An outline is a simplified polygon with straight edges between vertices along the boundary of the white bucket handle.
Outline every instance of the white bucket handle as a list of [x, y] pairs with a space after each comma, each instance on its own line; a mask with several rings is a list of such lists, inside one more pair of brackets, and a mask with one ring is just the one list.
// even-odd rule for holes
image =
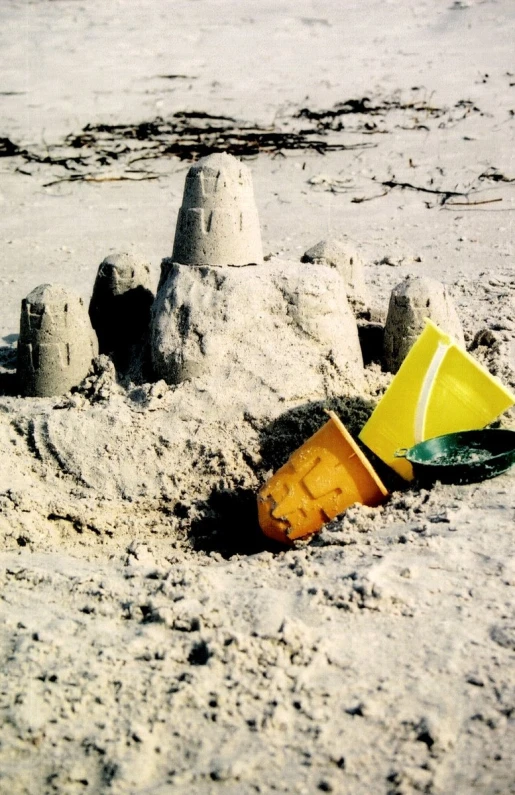
[[445, 342], [440, 341], [427, 369], [421, 388], [415, 412], [414, 429], [415, 442], [417, 443], [425, 440], [425, 430], [428, 406], [433, 386], [438, 374], [438, 372], [448, 352], [453, 345], [453, 341]]

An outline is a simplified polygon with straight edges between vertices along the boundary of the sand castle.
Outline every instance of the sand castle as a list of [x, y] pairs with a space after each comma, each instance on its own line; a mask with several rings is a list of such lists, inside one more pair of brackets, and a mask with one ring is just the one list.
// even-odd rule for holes
[[391, 372], [396, 373], [413, 344], [425, 327], [425, 318], [429, 318], [462, 345], [464, 345], [463, 330], [452, 299], [446, 286], [436, 280], [424, 277], [408, 278], [394, 288], [391, 293], [384, 335], [384, 364]]
[[[286, 407], [361, 390], [365, 370], [354, 311], [359, 314], [368, 300], [361, 259], [340, 240], [323, 240], [305, 252], [300, 263], [264, 257], [250, 170], [236, 158], [226, 154], [213, 154], [199, 160], [188, 172], [178, 218], [172, 256], [162, 260], [160, 285], [155, 300], [150, 285], [150, 267], [127, 253], [108, 256], [99, 267], [87, 316], [83, 302], [60, 287], [45, 285], [35, 289], [23, 303], [19, 349], [19, 378], [23, 394], [41, 396], [62, 394], [83, 380], [98, 350], [111, 356], [120, 374], [144, 373], [145, 350], [150, 349], [154, 377], [176, 386], [190, 380], [212, 400], [249, 412], [259, 418]], [[462, 328], [446, 287], [431, 279], [409, 278], [392, 291], [384, 338], [384, 364], [395, 373], [423, 327], [426, 315], [463, 342]]]
[[89, 371], [93, 359], [98, 353], [98, 343], [82, 299], [59, 285], [42, 285], [37, 287], [22, 301], [20, 331], [18, 346], [18, 377], [22, 395], [44, 397], [62, 394], [82, 381]]
[[341, 274], [342, 267], [320, 269], [320, 262], [287, 262], [273, 259], [264, 263], [259, 222], [249, 169], [237, 159], [227, 154], [214, 154], [201, 159], [191, 167], [186, 178], [182, 207], [179, 212], [172, 257], [163, 259], [159, 289], [155, 301], [149, 284], [149, 267], [128, 254], [109, 255], [99, 266], [89, 310], [93, 329], [80, 299], [71, 299], [63, 288], [48, 286], [35, 290], [23, 304], [19, 364], [20, 383], [25, 394], [45, 396], [64, 393], [83, 379], [97, 350], [111, 356], [119, 372], [128, 372], [135, 360], [142, 362], [141, 350], [149, 338], [154, 377], [175, 385], [195, 379], [199, 389], [235, 407], [248, 406], [256, 416], [293, 404], [325, 398], [351, 389], [359, 390], [363, 382], [363, 361], [356, 322], [346, 296], [346, 289], [358, 282], [358, 263], [345, 263], [346, 282]]
[[341, 241], [332, 238], [322, 240], [303, 254], [301, 262], [327, 265], [337, 270], [344, 280], [348, 299], [355, 312], [361, 311], [368, 304], [368, 295], [364, 275], [363, 261], [354, 249]]
[[213, 154], [201, 159], [189, 169], [186, 179], [182, 204], [178, 215], [172, 261], [192, 265], [243, 265], [263, 262], [262, 243], [257, 209], [254, 198], [251, 172], [240, 160], [228, 154]]
[[150, 266], [127, 253], [118, 253], [105, 258], [99, 267], [89, 308], [89, 313], [93, 327], [98, 337], [99, 352], [111, 355], [116, 365], [123, 368], [127, 366], [131, 357], [137, 355], [134, 346], [141, 345], [148, 330], [150, 311], [154, 298], [154, 294], [151, 288]]
[[261, 401], [264, 407], [270, 399], [288, 403], [322, 398], [349, 385], [360, 388], [363, 376], [363, 364], [356, 323], [346, 297], [345, 283], [337, 270], [321, 268], [314, 264], [272, 260], [263, 262], [259, 224], [249, 170], [232, 156], [215, 154], [204, 158], [192, 167], [187, 175], [182, 208], [179, 213], [173, 255], [163, 261], [160, 288], [152, 310], [151, 333], [152, 358], [156, 375], [173, 384], [195, 378], [216, 397], [231, 392], [233, 402]]

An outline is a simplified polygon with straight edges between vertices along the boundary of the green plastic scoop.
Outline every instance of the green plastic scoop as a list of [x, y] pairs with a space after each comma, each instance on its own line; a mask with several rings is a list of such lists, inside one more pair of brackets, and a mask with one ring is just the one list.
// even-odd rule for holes
[[404, 448], [395, 451], [395, 457], [406, 459], [412, 464], [416, 478], [421, 481], [452, 483], [461, 483], [478, 482], [498, 475], [509, 469], [515, 462], [515, 431], [499, 429], [483, 429], [448, 434], [432, 438], [419, 443], [408, 449]]

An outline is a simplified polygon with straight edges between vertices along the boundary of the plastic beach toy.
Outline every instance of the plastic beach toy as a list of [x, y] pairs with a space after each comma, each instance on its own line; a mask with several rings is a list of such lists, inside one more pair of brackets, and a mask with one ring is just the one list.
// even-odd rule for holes
[[285, 543], [308, 536], [320, 530], [322, 526], [356, 502], [374, 506], [384, 501], [388, 492], [363, 453], [334, 412], [328, 412], [330, 419], [324, 426], [291, 455], [287, 463], [276, 472], [258, 494], [258, 512], [261, 529], [269, 537]]
[[432, 482], [438, 480], [445, 483], [466, 483], [480, 481], [506, 472], [515, 462], [515, 431], [500, 429], [484, 429], [443, 435], [420, 443], [407, 450], [397, 450], [395, 456], [408, 459], [413, 466], [417, 479]]
[[515, 402], [515, 397], [496, 378], [492, 376], [448, 335], [428, 319], [425, 328], [409, 352], [396, 375], [359, 436], [363, 443], [404, 478], [410, 481], [413, 477], [413, 469], [408, 459], [395, 457], [395, 451], [402, 447], [407, 449], [422, 441], [449, 433], [482, 428], [490, 423]]

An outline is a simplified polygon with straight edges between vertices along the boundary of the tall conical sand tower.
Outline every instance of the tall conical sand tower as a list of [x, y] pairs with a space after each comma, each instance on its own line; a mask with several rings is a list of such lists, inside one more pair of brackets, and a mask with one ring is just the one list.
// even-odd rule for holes
[[241, 161], [229, 154], [213, 154], [201, 159], [189, 169], [186, 179], [182, 205], [178, 216], [172, 260], [181, 264], [218, 266], [225, 265], [243, 265], [262, 262], [263, 256], [258, 214], [254, 198], [251, 172]]

